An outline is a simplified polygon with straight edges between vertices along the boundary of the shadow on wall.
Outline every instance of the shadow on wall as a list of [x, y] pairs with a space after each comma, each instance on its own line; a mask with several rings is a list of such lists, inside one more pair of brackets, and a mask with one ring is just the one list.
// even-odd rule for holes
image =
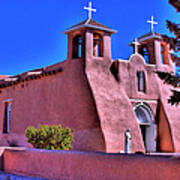
[[27, 141], [27, 137], [26, 139], [25, 135], [19, 135], [11, 133], [12, 134], [1, 134], [0, 137], [0, 147], [23, 147], [32, 148], [33, 146], [29, 143]]

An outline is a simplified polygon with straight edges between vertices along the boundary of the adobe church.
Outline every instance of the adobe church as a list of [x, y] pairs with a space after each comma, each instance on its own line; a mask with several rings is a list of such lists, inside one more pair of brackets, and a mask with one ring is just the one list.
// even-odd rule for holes
[[153, 28], [155, 23], [152, 17], [150, 22], [152, 25], [151, 32], [137, 39], [132, 45], [134, 48], [134, 52], [128, 60], [111, 59], [111, 37], [116, 31], [97, 22], [92, 19], [92, 11], [95, 11], [90, 2], [89, 7], [84, 7], [89, 11], [89, 15], [88, 19], [72, 27], [65, 31], [68, 41], [67, 60], [47, 67], [30, 71], [14, 76], [2, 76], [0, 82], [0, 146], [10, 145], [26, 146], [25, 129], [29, 126], [37, 126], [41, 124], [55, 125], [60, 124], [64, 127], [71, 127], [74, 131], [74, 137], [73, 150], [97, 151], [110, 152], [116, 153], [124, 150], [125, 138], [125, 133], [128, 128], [132, 136], [131, 145], [131, 152], [180, 152], [180, 116], [178, 111], [178, 107], [172, 106], [168, 104], [168, 98], [171, 94], [171, 86], [164, 84], [153, 71], [157, 70], [169, 72], [175, 72], [175, 66], [171, 59], [171, 55], [169, 52], [169, 45], [165, 42], [160, 34], [154, 32]]

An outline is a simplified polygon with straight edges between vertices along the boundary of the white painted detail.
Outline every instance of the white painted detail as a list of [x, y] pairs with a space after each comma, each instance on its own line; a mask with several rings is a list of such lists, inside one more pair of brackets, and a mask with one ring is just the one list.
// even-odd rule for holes
[[5, 78], [4, 81], [8, 82], [15, 81], [19, 78]]
[[149, 39], [153, 38], [162, 39], [161, 36], [155, 35], [151, 35], [146, 37], [140, 38], [139, 37], [139, 42], [142, 42]]
[[39, 75], [43, 72], [41, 71], [38, 71], [34, 72], [27, 72], [27, 75]]
[[7, 102], [12, 102], [14, 100], [12, 99], [9, 99], [1, 101], [4, 103]]
[[112, 33], [117, 33], [117, 31], [112, 29], [101, 27], [94, 25], [89, 24], [88, 25], [89, 21], [88, 19], [85, 24], [74, 27], [63, 32], [64, 34], [65, 32], [65, 34], [76, 30], [84, 27], [88, 27], [100, 30], [105, 31]]
[[97, 9], [93, 9], [92, 6], [92, 2], [90, 1], [89, 3], [89, 7], [86, 7], [85, 5], [84, 9], [88, 11], [88, 18], [89, 20], [92, 19], [92, 13], [97, 11], [95, 10]]
[[148, 102], [157, 103], [158, 100], [152, 99], [148, 100], [142, 99], [128, 99], [132, 102], [139, 102], [143, 104], [144, 106], [144, 102]]
[[154, 20], [154, 16], [151, 16], [151, 20], [149, 20], [146, 22], [151, 24], [151, 32], [154, 33], [154, 25], [157, 25], [159, 23], [155, 21]]

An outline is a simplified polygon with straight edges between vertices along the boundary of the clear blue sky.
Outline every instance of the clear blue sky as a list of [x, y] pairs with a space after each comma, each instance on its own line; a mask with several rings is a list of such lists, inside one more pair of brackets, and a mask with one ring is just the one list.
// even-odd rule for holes
[[[1, 63], [0, 74], [14, 75], [22, 72], [41, 67], [56, 63], [66, 59], [67, 47], [66, 35], [62, 34], [64, 30], [73, 25], [86, 19], [87, 17], [87, 12], [83, 10], [83, 6], [87, 6], [89, 1], [87, 0], [9, 0], [0, 0], [0, 65]], [[108, 1], [104, 0], [92, 0], [93, 4], [93, 7], [97, 8], [97, 13], [93, 14], [93, 19], [118, 31], [118, 33], [112, 36], [112, 54], [113, 58], [120, 58], [127, 59], [132, 52], [131, 47], [127, 46], [133, 39], [142, 35], [150, 31], [150, 26], [145, 22], [153, 15], [159, 23], [155, 28], [156, 32], [165, 34], [169, 32], [166, 28], [166, 19], [170, 19], [176, 22], [180, 19], [180, 17], [174, 8], [168, 4], [168, 0], [131, 0], [127, 1], [115, 0]]]

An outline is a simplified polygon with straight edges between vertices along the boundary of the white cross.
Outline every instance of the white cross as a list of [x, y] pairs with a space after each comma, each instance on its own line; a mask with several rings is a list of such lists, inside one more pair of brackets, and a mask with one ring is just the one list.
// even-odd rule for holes
[[168, 51], [169, 54], [174, 55], [174, 50], [172, 49]]
[[151, 16], [151, 20], [149, 20], [146, 22], [151, 24], [151, 32], [154, 33], [154, 25], [158, 24], [158, 22], [154, 21], [154, 16]]
[[96, 9], [93, 9], [92, 6], [92, 2], [89, 2], [89, 7], [84, 7], [84, 9], [89, 11], [88, 14], [88, 19], [91, 19], [92, 17], [92, 12], [96, 12]]
[[135, 41], [132, 42], [132, 43], [135, 47], [135, 54], [138, 54], [138, 47], [140, 44], [137, 39], [136, 37]]

